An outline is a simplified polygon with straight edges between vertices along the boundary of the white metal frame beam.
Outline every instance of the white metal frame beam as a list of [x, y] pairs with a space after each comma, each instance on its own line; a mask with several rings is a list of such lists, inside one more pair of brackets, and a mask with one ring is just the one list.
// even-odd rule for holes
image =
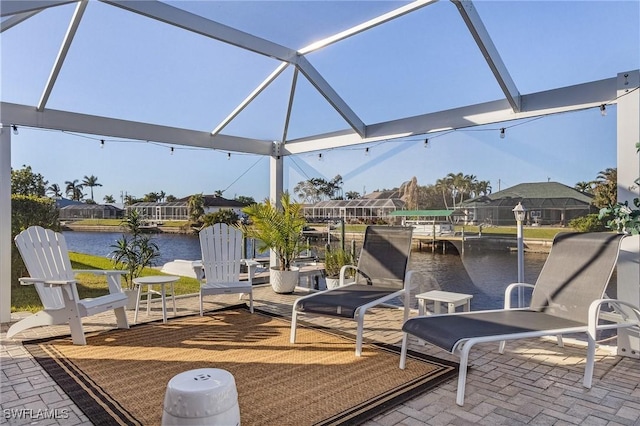
[[362, 138], [366, 137], [366, 127], [364, 123], [342, 98], [335, 91], [316, 69], [312, 66], [304, 56], [300, 56], [298, 62], [298, 68], [305, 76], [309, 81], [336, 110], [345, 120]]
[[20, 13], [12, 16], [4, 20], [0, 24], [0, 33], [1, 33], [15, 26], [40, 12], [40, 10], [36, 10], [28, 12]]
[[270, 155], [272, 151], [272, 142], [235, 136], [221, 135], [212, 136], [209, 131], [199, 131], [145, 123], [50, 109], [42, 111], [37, 111], [31, 106], [1, 102], [0, 107], [0, 122], [33, 127], [65, 131], [144, 141], [151, 141], [180, 146], [186, 146], [265, 155]]
[[208, 19], [203, 17], [155, 0], [99, 0], [104, 3], [124, 9], [186, 30], [260, 54], [277, 59], [284, 62], [295, 64], [297, 60], [297, 54], [295, 50]]
[[2, 17], [38, 11], [48, 8], [76, 2], [77, 0], [32, 0], [28, 1], [20, 0], [3, 0], [0, 9], [0, 17]]
[[417, 0], [391, 11], [348, 29], [339, 33], [313, 43], [299, 50], [298, 53], [304, 55], [320, 49], [350, 37], [397, 18], [421, 8], [437, 2], [439, 0]]
[[269, 76], [236, 107], [211, 133], [212, 135], [216, 135], [225, 127], [238, 115], [265, 89], [289, 66], [290, 63], [282, 62]]
[[45, 107], [63, 64], [65, 60], [70, 47], [78, 28], [83, 15], [88, 3], [88, 0], [82, 0], [77, 5], [61, 46], [54, 64], [37, 107], [37, 111], [42, 111]]
[[307, 152], [342, 147], [362, 143], [431, 133], [446, 130], [458, 129], [507, 121], [579, 110], [595, 107], [605, 103], [612, 104], [616, 103], [616, 77], [522, 96], [523, 111], [515, 114], [506, 100], [493, 101], [485, 103], [369, 125], [366, 129], [367, 136], [364, 140], [356, 133], [346, 130], [288, 141], [284, 155], [297, 154]]
[[521, 108], [521, 99], [520, 94], [497, 50], [478, 13], [472, 1], [470, 0], [451, 0], [456, 6], [463, 19], [489, 66], [506, 97], [514, 112], [520, 112]]

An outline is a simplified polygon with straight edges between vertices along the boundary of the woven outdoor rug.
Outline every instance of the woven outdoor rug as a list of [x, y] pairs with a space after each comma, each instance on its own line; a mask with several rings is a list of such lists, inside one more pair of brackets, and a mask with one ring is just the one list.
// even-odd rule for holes
[[73, 345], [69, 337], [28, 342], [23, 344], [41, 365], [95, 425], [135, 424], [157, 425], [161, 423], [166, 385], [173, 376], [188, 370], [202, 368], [219, 368], [229, 371], [235, 377], [242, 425], [256, 425], [359, 424], [443, 382], [456, 374], [457, 364], [410, 352], [405, 370], [399, 370], [399, 349], [390, 346], [364, 345], [362, 357], [354, 357], [354, 341], [336, 334], [327, 329], [308, 328], [299, 324], [296, 345], [289, 343], [290, 324], [288, 320], [257, 311], [251, 315], [246, 308], [236, 308], [211, 312], [202, 317], [190, 316], [134, 326], [130, 329], [87, 333], [87, 346]]

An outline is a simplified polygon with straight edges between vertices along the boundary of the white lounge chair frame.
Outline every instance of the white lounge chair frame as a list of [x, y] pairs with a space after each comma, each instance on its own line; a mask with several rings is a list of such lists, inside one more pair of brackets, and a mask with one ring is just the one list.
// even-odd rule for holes
[[[239, 294], [240, 299], [245, 294], [249, 295], [249, 305], [251, 313], [253, 313], [253, 278], [259, 262], [243, 259], [242, 248], [243, 235], [240, 229], [222, 223], [218, 223], [200, 230], [199, 235], [202, 258], [202, 272], [204, 276], [201, 281], [200, 292], [200, 315], [203, 315], [203, 299], [204, 295]], [[246, 264], [248, 268], [248, 281], [240, 281], [241, 264]]]
[[[408, 269], [411, 248], [412, 228], [404, 227], [374, 226], [368, 226], [365, 232], [365, 240], [363, 244], [363, 251], [366, 251], [368, 232], [376, 232], [376, 229], [386, 233], [393, 232], [401, 233], [401, 239], [405, 239], [402, 253], [398, 253], [390, 258], [404, 257], [404, 268], [401, 287], [369, 302], [356, 307], [352, 318], [340, 315], [340, 306], [336, 305], [337, 310], [337, 314], [324, 314], [332, 317], [355, 320], [357, 324], [355, 356], [361, 356], [362, 351], [365, 313], [370, 309], [398, 297], [402, 297], [404, 308], [404, 320], [408, 320], [410, 307], [410, 293], [412, 285], [412, 278], [416, 272]], [[317, 292], [297, 299], [292, 308], [292, 317], [290, 337], [290, 342], [295, 344], [296, 336], [298, 314], [310, 314], [298, 309], [305, 301], [321, 295], [337, 295], [362, 286], [362, 274], [367, 272], [366, 262], [372, 261], [371, 256], [365, 256], [361, 254], [357, 266], [351, 265], [346, 265], [341, 268], [340, 275], [340, 287]], [[348, 269], [353, 269], [356, 276], [356, 282], [345, 285], [345, 274]], [[373, 262], [383, 263], [379, 258]], [[312, 315], [323, 315], [313, 311]], [[370, 277], [375, 281], [376, 277]]]
[[[592, 301], [589, 306], [586, 324], [577, 325], [572, 327], [552, 328], [546, 330], [499, 334], [488, 336], [461, 338], [457, 341], [450, 352], [460, 357], [460, 364], [457, 388], [456, 404], [463, 406], [464, 400], [469, 354], [473, 346], [478, 343], [499, 342], [499, 353], [503, 353], [506, 340], [515, 340], [547, 336], [557, 336], [559, 346], [562, 346], [562, 334], [587, 333], [587, 353], [583, 384], [587, 388], [591, 388], [594, 368], [596, 344], [596, 335], [599, 330], [632, 327], [640, 327], [640, 308], [630, 303], [620, 300], [603, 298]], [[430, 318], [468, 315], [472, 317], [476, 314], [503, 312], [507, 310], [529, 310], [529, 308], [511, 308], [510, 303], [513, 291], [518, 288], [534, 288], [533, 284], [515, 283], [508, 286], [505, 291], [505, 306], [504, 310], [479, 311], [466, 313], [456, 313], [430, 316]], [[619, 253], [625, 252], [640, 263], [640, 236], [627, 236], [619, 240], [619, 249], [613, 262], [614, 266]], [[400, 364], [401, 369], [405, 369], [408, 344], [408, 334], [405, 330], [403, 334]], [[606, 305], [613, 307], [614, 315], [608, 312], [605, 319], [614, 323], [600, 324], [601, 314], [601, 308]], [[425, 328], [424, 333], [428, 333], [428, 322], [425, 322]]]
[[[114, 310], [118, 328], [129, 328], [125, 310], [128, 299], [126, 294], [122, 292], [120, 283], [121, 277], [127, 271], [117, 270], [72, 270], [66, 243], [62, 234], [34, 225], [16, 236], [15, 242], [31, 277], [18, 279], [22, 285], [34, 285], [44, 309], [12, 325], [7, 332], [8, 339], [22, 331], [35, 327], [69, 323], [73, 344], [86, 345], [81, 318], [110, 310]], [[90, 273], [98, 275], [105, 275], [109, 289], [109, 294], [94, 298], [80, 299], [77, 291], [75, 275], [79, 273]]]

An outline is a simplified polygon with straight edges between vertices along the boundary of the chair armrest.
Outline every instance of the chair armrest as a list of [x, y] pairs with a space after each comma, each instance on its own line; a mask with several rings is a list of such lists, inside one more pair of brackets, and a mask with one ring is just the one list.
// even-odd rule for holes
[[[597, 330], [626, 327], [640, 326], [640, 307], [628, 302], [616, 299], [599, 299], [592, 302], [589, 307], [588, 318], [588, 333], [595, 341]], [[600, 316], [601, 307], [605, 304], [609, 304], [614, 306], [618, 305], [618, 310], [624, 313], [619, 317], [625, 322], [605, 325], [598, 325], [598, 321]], [[619, 305], [625, 306], [630, 309], [633, 314], [636, 318], [634, 320], [630, 318], [626, 311], [622, 311], [619, 307]]]
[[359, 272], [357, 266], [353, 265], [345, 265], [341, 267], [339, 278], [339, 285], [342, 286], [345, 284], [345, 277], [347, 269], [353, 269], [354, 271], [354, 277], [355, 279], [355, 275]]
[[74, 269], [73, 271], [75, 274], [80, 273], [91, 273], [97, 275], [106, 275], [115, 274], [126, 275], [128, 272], [124, 270], [111, 270], [89, 269], [84, 269], [76, 270]]
[[109, 289], [109, 292], [113, 294], [122, 292], [121, 281], [121, 276], [127, 274], [128, 272], [124, 270], [111, 270], [89, 269], [82, 269], [80, 270], [73, 270], [74, 274], [83, 273], [90, 273], [96, 275], [102, 275], [106, 276]]
[[520, 288], [534, 288], [534, 285], [526, 283], [511, 283], [505, 290], [504, 310], [505, 309], [512, 309], [511, 306], [511, 295], [514, 290]]
[[76, 283], [76, 280], [46, 280], [38, 278], [24, 277], [20, 277], [19, 282], [23, 285], [32, 285], [37, 283], [41, 283], [51, 285], [66, 285]]

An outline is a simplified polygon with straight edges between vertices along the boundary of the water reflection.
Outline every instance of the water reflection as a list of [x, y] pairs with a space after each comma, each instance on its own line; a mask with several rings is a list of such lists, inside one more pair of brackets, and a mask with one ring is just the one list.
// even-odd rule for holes
[[[416, 250], [412, 253], [410, 268], [420, 273], [423, 278], [417, 291], [421, 292], [435, 289], [469, 294], [473, 295], [472, 310], [500, 308], [503, 306], [504, 289], [511, 283], [517, 281], [517, 253], [506, 250], [465, 250], [464, 255], [460, 256], [455, 248], [447, 249], [447, 254], [434, 253], [429, 250], [420, 251]], [[198, 236], [165, 233], [154, 235], [153, 239], [159, 246], [161, 255], [157, 262], [158, 265], [177, 259], [194, 260], [201, 258]], [[117, 239], [121, 237], [121, 233], [107, 232], [74, 232], [64, 232], [69, 250], [100, 256], [108, 257]], [[545, 253], [525, 253], [525, 281], [534, 284], [547, 257]]]

